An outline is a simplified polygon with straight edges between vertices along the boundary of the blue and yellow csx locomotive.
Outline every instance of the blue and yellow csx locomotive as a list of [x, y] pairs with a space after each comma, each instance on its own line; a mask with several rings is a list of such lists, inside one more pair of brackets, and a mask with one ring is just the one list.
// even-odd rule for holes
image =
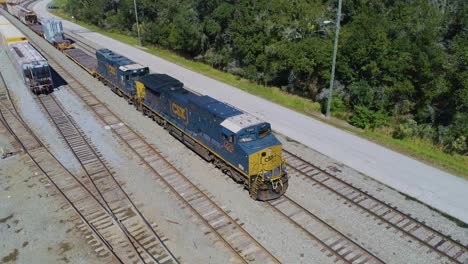
[[271, 125], [259, 119], [234, 107], [207, 96], [199, 95], [184, 88], [183, 83], [165, 74], [149, 74], [148, 68], [134, 62], [107, 49], [102, 49], [95, 52], [98, 60], [97, 74], [99, 78], [111, 86], [113, 91], [124, 97], [138, 109], [164, 127], [174, 136], [206, 160], [210, 162], [248, 189], [252, 198], [260, 200], [269, 200], [277, 198], [285, 192], [288, 186], [288, 179], [282, 154], [282, 147], [280, 142], [271, 132]]

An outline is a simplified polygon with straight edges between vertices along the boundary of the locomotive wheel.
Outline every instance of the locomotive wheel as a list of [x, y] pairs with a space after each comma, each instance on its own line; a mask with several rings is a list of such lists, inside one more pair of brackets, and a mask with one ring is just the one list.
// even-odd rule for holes
[[227, 175], [228, 175], [237, 183], [244, 183], [243, 178], [241, 178], [239, 174], [231, 168], [230, 167], [227, 171]]

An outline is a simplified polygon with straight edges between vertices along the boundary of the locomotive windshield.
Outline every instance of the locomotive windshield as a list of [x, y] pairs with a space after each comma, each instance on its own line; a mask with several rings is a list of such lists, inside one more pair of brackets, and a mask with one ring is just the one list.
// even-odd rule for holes
[[144, 76], [149, 72], [148, 69], [142, 69], [144, 70], [140, 70], [137, 72], [138, 71], [133, 71], [130, 73], [126, 74], [126, 80], [135, 79], [135, 78]]
[[259, 135], [258, 133], [259, 138], [262, 138], [270, 134], [271, 132], [271, 128], [269, 126], [266, 126], [262, 127], [259, 131]]

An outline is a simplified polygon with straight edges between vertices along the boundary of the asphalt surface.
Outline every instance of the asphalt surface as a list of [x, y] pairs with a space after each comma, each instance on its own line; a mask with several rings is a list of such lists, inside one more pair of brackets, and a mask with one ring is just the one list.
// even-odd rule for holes
[[[107, 47], [140, 63], [149, 66], [152, 71], [171, 75], [185, 83], [189, 88], [202, 94], [206, 94], [237, 107], [271, 123], [274, 130], [288, 137], [314, 149], [387, 185], [421, 201], [437, 209], [468, 223], [468, 181], [430, 166], [329, 125], [250, 94], [231, 86], [194, 72], [150, 54], [138, 48], [120, 42], [89, 30], [65, 20], [64, 28], [102, 46]], [[43, 0], [34, 5], [34, 10], [41, 18], [53, 17], [47, 10], [47, 3], [51, 0]]]

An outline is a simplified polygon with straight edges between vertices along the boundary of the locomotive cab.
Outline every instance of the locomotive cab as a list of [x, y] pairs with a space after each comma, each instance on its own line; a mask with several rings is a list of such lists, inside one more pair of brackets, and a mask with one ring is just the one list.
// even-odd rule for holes
[[222, 122], [224, 146], [227, 150], [236, 149], [242, 153], [245, 159], [239, 162], [239, 168], [243, 169], [248, 175], [248, 186], [251, 196], [255, 199], [264, 201], [278, 198], [285, 192], [288, 186], [288, 179], [282, 155], [282, 147], [281, 143], [271, 132], [271, 125], [247, 114], [243, 114], [229, 118]]
[[125, 57], [115, 53], [108, 49], [100, 49], [96, 51], [97, 65], [97, 75], [104, 83], [109, 84], [114, 92], [120, 95], [126, 94], [130, 96], [129, 101], [132, 101], [136, 91], [134, 88], [135, 81], [144, 76], [148, 75], [149, 71], [149, 68], [139, 64]]

